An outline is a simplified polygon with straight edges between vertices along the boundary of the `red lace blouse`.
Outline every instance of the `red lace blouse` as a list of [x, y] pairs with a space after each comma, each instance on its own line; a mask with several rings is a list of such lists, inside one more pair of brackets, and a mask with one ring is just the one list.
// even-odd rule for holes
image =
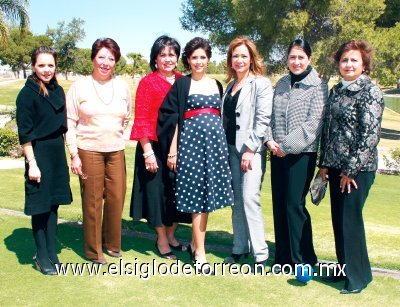
[[[134, 123], [131, 132], [130, 139], [139, 141], [142, 138], [146, 137], [157, 142], [156, 125], [157, 127], [158, 113], [159, 109], [165, 97], [172, 86], [169, 82], [162, 77], [159, 72], [156, 71], [144, 77], [139, 83], [136, 94], [135, 107], [135, 114]], [[175, 71], [175, 78], [177, 79], [183, 75]]]

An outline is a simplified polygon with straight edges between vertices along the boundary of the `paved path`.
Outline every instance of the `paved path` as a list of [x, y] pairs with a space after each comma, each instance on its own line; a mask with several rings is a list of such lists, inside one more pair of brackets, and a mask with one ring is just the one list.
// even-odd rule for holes
[[16, 82], [24, 79], [12, 79], [10, 80], [0, 81], [0, 86], [5, 85]]
[[20, 168], [24, 168], [24, 160], [22, 159], [0, 159], [0, 169], [11, 169]]

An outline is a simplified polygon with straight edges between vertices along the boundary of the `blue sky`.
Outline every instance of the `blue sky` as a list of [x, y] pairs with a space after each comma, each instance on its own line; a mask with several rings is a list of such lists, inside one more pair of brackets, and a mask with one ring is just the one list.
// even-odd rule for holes
[[[180, 43], [182, 48], [192, 38], [196, 36], [208, 37], [204, 34], [185, 31], [181, 28], [179, 18], [182, 14], [181, 7], [183, 0], [116, 0], [112, 1], [98, 0], [93, 1], [81, 0], [31, 0], [28, 8], [30, 19], [30, 30], [37, 35], [46, 33], [47, 25], [51, 28], [56, 28], [58, 22], [63, 21], [68, 23], [75, 17], [85, 20], [84, 28], [86, 35], [85, 39], [77, 45], [82, 48], [91, 48], [92, 43], [99, 37], [112, 37], [119, 45], [123, 55], [132, 52], [141, 53], [145, 58], [149, 59], [150, 49], [154, 41], [158, 36], [166, 34], [176, 38]], [[218, 62], [225, 57], [214, 49], [212, 59]]]

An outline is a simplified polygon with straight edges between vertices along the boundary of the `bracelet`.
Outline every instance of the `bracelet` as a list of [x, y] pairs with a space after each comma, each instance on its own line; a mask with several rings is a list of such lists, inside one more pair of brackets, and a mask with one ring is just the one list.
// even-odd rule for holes
[[177, 156], [177, 153], [173, 153], [175, 154], [168, 154], [168, 158], [173, 158]]
[[32, 156], [29, 160], [28, 158], [27, 160], [28, 165], [31, 161], [36, 160], [35, 157], [36, 156]]
[[154, 151], [153, 150], [149, 150], [151, 151], [148, 151], [144, 153], [143, 152], [143, 156], [145, 159], [153, 155], [154, 155]]
[[73, 160], [77, 155], [78, 157], [78, 152], [77, 152], [73, 155], [71, 155], [71, 160]]

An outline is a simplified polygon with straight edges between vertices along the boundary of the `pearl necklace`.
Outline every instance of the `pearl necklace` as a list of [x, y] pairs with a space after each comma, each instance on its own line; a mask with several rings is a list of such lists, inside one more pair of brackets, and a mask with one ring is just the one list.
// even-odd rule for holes
[[111, 100], [107, 102], [103, 100], [101, 96], [99, 94], [96, 87], [93, 76], [92, 77], [92, 84], [96, 94], [99, 99], [102, 103], [106, 105], [110, 105], [113, 102], [114, 98], [114, 90], [113, 77], [111, 80], [112, 91], [112, 95]]
[[171, 75], [173, 76], [168, 77], [164, 75], [159, 72], [160, 76], [164, 79], [171, 84], [173, 84], [175, 81], [175, 74]]

